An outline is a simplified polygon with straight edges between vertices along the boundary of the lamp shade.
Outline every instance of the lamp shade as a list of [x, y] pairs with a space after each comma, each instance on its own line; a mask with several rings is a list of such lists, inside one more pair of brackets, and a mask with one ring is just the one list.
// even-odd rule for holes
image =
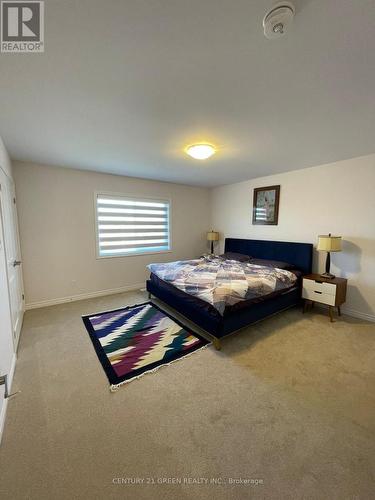
[[207, 232], [207, 240], [210, 241], [218, 241], [219, 239], [219, 233], [214, 231], [209, 231], [211, 232]]
[[341, 236], [322, 235], [318, 235], [318, 244], [317, 249], [318, 251], [337, 252], [341, 251]]

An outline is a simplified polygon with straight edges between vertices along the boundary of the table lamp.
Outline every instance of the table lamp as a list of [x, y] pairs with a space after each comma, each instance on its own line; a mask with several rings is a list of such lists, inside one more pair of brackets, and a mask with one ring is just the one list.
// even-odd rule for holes
[[334, 279], [336, 277], [330, 273], [330, 252], [337, 252], [341, 251], [341, 236], [332, 236], [330, 232], [328, 235], [318, 235], [318, 242], [317, 251], [326, 251], [327, 253], [325, 271], [322, 276], [330, 279]]
[[211, 243], [211, 254], [215, 253], [214, 252], [214, 241], [218, 241], [219, 239], [219, 233], [215, 231], [211, 230], [213, 231], [207, 232], [207, 241], [210, 241]]

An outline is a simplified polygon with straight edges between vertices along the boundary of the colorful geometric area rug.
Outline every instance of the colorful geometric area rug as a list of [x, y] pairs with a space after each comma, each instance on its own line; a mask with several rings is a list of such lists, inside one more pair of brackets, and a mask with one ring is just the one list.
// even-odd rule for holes
[[111, 311], [81, 317], [82, 318], [94, 346], [96, 353], [111, 384], [111, 390], [115, 390], [120, 386], [140, 377], [145, 374], [156, 370], [209, 345], [210, 342], [194, 333], [186, 330], [184, 326], [153, 304], [145, 303]]

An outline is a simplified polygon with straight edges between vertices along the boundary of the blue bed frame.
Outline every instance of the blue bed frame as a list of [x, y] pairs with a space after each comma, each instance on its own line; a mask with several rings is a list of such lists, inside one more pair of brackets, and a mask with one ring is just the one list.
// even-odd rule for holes
[[[301, 291], [300, 286], [282, 294], [259, 303], [252, 304], [248, 307], [222, 316], [216, 311], [207, 311], [206, 307], [202, 307], [201, 301], [181, 291], [170, 285], [160, 286], [149, 279], [146, 284], [150, 297], [153, 295], [174, 309], [208, 333], [217, 349], [221, 347], [219, 339], [240, 329], [300, 303], [301, 299]], [[257, 240], [225, 238], [225, 252], [235, 252], [251, 256], [255, 258], [283, 261], [293, 265], [304, 274], [311, 274], [313, 245], [309, 243], [284, 242]]]

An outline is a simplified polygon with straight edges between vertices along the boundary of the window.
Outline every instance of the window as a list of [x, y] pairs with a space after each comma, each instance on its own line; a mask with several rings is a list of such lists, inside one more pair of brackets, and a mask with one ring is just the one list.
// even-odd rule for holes
[[96, 197], [96, 216], [98, 257], [106, 257], [135, 255], [170, 251], [170, 230], [169, 219], [170, 205], [169, 201], [132, 198], [123, 196], [99, 194]]

